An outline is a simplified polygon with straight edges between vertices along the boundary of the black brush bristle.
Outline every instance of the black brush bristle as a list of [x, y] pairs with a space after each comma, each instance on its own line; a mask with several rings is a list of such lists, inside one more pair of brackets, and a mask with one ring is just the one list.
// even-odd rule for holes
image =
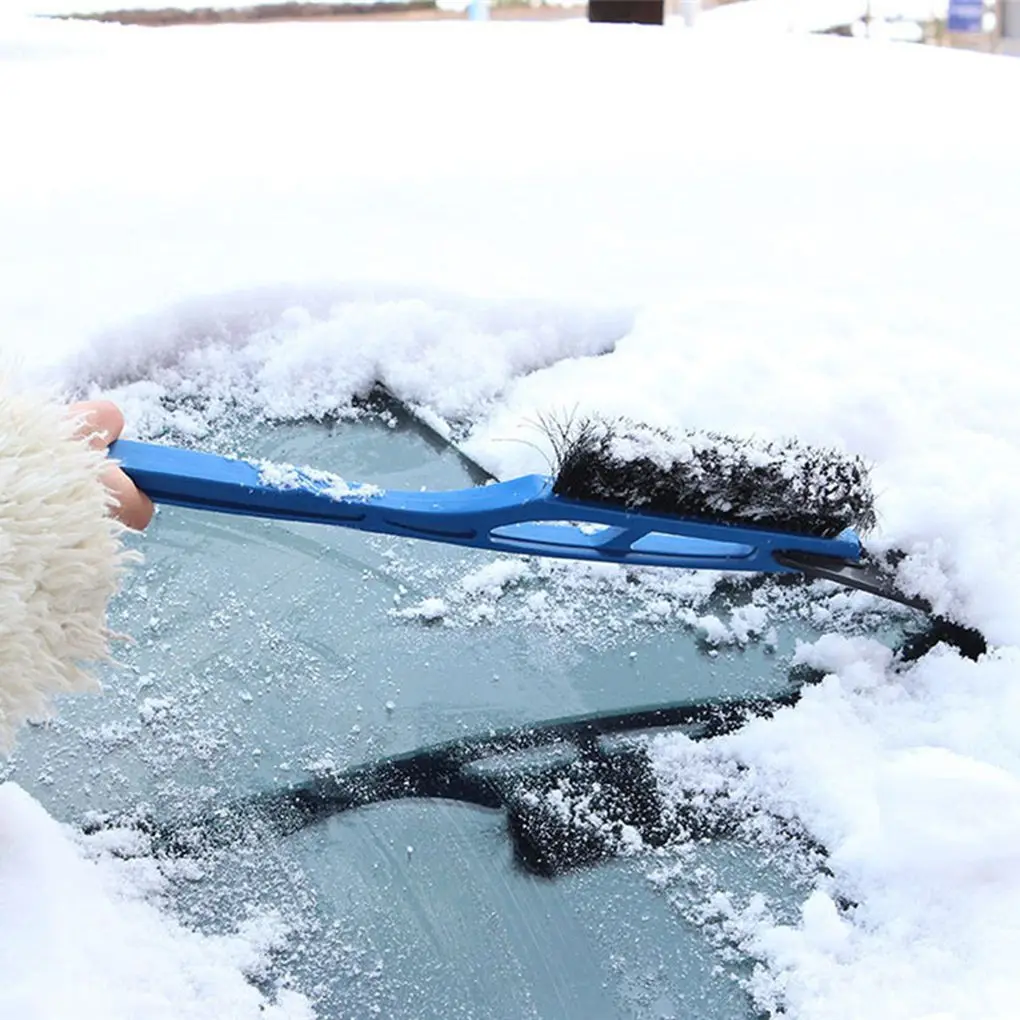
[[832, 449], [811, 448], [794, 439], [768, 442], [689, 430], [677, 434], [623, 419], [611, 420], [586, 419], [563, 426], [542, 422], [554, 445], [558, 463], [553, 492], [567, 498], [719, 523], [738, 523], [829, 538], [851, 527], [864, 534], [876, 525], [874, 498], [865, 461]]

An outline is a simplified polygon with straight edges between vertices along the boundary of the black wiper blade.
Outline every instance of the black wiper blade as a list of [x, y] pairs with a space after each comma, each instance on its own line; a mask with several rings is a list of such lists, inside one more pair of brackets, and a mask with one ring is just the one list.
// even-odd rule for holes
[[[679, 702], [612, 713], [598, 713], [509, 728], [474, 737], [460, 738], [341, 770], [318, 774], [300, 783], [239, 798], [196, 816], [156, 821], [136, 818], [106, 819], [98, 825], [132, 824], [150, 835], [154, 852], [171, 857], [189, 856], [269, 837], [286, 837], [337, 815], [374, 804], [407, 799], [439, 799], [508, 812], [508, 823], [519, 861], [526, 869], [545, 875], [594, 860], [598, 856], [588, 840], [576, 841], [576, 860], [564, 846], [553, 853], [540, 845], [544, 835], [527, 818], [527, 790], [545, 788], [561, 779], [597, 778], [605, 787], [617, 786], [616, 799], [622, 805], [643, 804], [638, 814], [629, 820], [648, 833], [660, 829], [665, 808], [658, 799], [644, 747], [606, 749], [602, 738], [661, 729], [683, 729], [692, 740], [703, 740], [736, 730], [750, 718], [767, 715], [798, 700], [799, 689], [793, 688], [768, 696]], [[559, 746], [570, 749], [572, 759], [532, 770], [476, 768], [490, 759]]]

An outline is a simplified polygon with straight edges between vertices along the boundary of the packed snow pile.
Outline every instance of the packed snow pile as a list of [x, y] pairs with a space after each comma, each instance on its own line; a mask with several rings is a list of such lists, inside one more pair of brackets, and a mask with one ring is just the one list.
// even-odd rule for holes
[[[780, 925], [760, 903], [714, 902], [720, 925], [760, 963], [750, 988], [759, 1006], [799, 1018], [1006, 1018], [1015, 1014], [1020, 815], [1020, 543], [1015, 528], [1020, 472], [1015, 238], [1020, 230], [1020, 151], [1008, 129], [1020, 66], [971, 54], [823, 39], [772, 39], [585, 25], [289, 25], [152, 32], [107, 26], [11, 21], [0, 23], [0, 92], [4, 156], [0, 197], [0, 344], [16, 378], [118, 399], [136, 434], [200, 441], [235, 412], [278, 421], [341, 414], [380, 379], [502, 477], [547, 469], [551, 451], [533, 425], [542, 413], [592, 414], [832, 447], [872, 464], [878, 522], [872, 545], [907, 552], [901, 580], [949, 615], [984, 632], [994, 649], [976, 664], [944, 648], [903, 669], [878, 642], [831, 637], [798, 653], [827, 676], [797, 707], [704, 746], [666, 735], [653, 750], [661, 782], [739, 783], [746, 802], [798, 822], [831, 851], [831, 872], [805, 902], [798, 926]], [[142, 897], [152, 879], [83, 855], [27, 795], [10, 785], [0, 791], [0, 1014], [56, 1017], [112, 988], [119, 997], [103, 1016], [203, 1016], [308, 1016], [309, 1004], [287, 988], [266, 999], [243, 980], [283, 934], [263, 918], [235, 939], [196, 936]], [[472, 579], [495, 615], [511, 574]], [[458, 607], [455, 598], [417, 606], [420, 617], [438, 621]], [[106, 944], [75, 944], [100, 918]], [[49, 971], [57, 942], [67, 951], [59, 981]]]
[[[286, 942], [286, 929], [273, 917], [253, 917], [244, 930], [229, 936], [208, 937], [182, 927], [155, 903], [164, 880], [152, 860], [119, 861], [110, 851], [133, 849], [118, 844], [114, 831], [81, 845], [13, 782], [0, 786], [0, 897], [5, 921], [0, 925], [0, 956], [4, 981], [0, 999], [4, 1016], [54, 1019], [66, 1017], [150, 1017], [164, 1020], [196, 1020], [215, 1016], [275, 1020], [309, 1020], [314, 1014], [306, 997], [283, 988], [269, 1002], [248, 980], [259, 976], [271, 951]], [[123, 832], [119, 839], [135, 842], [138, 834]]]

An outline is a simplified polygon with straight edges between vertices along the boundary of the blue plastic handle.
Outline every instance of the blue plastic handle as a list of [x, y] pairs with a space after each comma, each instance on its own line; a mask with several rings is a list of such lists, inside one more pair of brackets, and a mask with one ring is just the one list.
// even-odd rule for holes
[[799, 571], [776, 562], [775, 552], [805, 552], [842, 561], [858, 561], [862, 552], [857, 536], [849, 529], [833, 540], [732, 524], [717, 524], [565, 499], [552, 493], [552, 480], [538, 474], [472, 489], [437, 492], [383, 491], [371, 486], [359, 486], [311, 469], [290, 469], [160, 445], [121, 440], [111, 445], [110, 454], [154, 502], [240, 515], [337, 525], [353, 529], [494, 551], [610, 563], [778, 573]]

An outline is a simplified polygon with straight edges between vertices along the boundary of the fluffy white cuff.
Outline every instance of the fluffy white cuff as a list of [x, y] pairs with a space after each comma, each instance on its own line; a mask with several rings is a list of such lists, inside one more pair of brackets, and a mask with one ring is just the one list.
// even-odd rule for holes
[[110, 498], [99, 478], [107, 457], [73, 437], [75, 423], [66, 419], [62, 406], [29, 397], [0, 396], [0, 750], [10, 750], [17, 727], [26, 720], [48, 717], [53, 693], [97, 689], [98, 685], [83, 664], [109, 658], [106, 604], [115, 591], [128, 556], [120, 545], [124, 527], [107, 516]]

